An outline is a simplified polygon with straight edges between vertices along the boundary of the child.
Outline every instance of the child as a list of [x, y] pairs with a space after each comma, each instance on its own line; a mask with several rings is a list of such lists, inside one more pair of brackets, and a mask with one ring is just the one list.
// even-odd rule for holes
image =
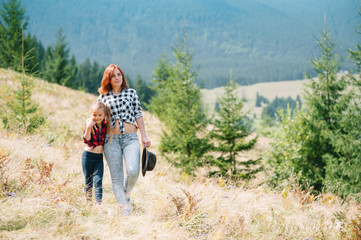
[[82, 167], [85, 179], [85, 192], [87, 201], [92, 201], [92, 188], [94, 183], [96, 204], [100, 205], [102, 201], [102, 181], [104, 169], [103, 160], [103, 148], [106, 135], [108, 130], [110, 133], [111, 116], [110, 109], [100, 102], [96, 102], [91, 108], [90, 112], [91, 116], [86, 122], [85, 128], [83, 134], [83, 140], [87, 145], [84, 150], [82, 156]]

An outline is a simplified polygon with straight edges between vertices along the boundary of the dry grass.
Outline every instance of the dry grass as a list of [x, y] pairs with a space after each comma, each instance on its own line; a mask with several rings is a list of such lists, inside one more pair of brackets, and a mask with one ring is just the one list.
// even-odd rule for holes
[[[124, 217], [120, 213], [112, 193], [109, 171], [106, 165], [103, 184], [104, 189], [103, 204], [98, 207], [87, 204], [82, 191], [83, 185], [83, 176], [80, 163], [83, 145], [81, 138], [84, 122], [88, 115], [89, 106], [96, 100], [96, 96], [71, 90], [35, 79], [37, 87], [34, 96], [47, 113], [51, 113], [48, 119], [49, 123], [38, 134], [23, 136], [0, 130], [0, 239], [307, 239], [356, 239], [361, 227], [360, 205], [351, 200], [344, 201], [330, 194], [318, 196], [289, 187], [280, 192], [259, 184], [261, 180], [255, 179], [253, 184], [231, 185], [222, 179], [210, 179], [200, 176], [194, 178], [180, 173], [163, 160], [157, 149], [161, 125], [157, 118], [145, 112], [145, 121], [149, 137], [153, 143], [151, 150], [157, 154], [158, 160], [156, 168], [144, 177], [140, 176], [139, 180], [132, 196], [133, 211], [130, 216]], [[0, 86], [12, 86], [15, 73], [5, 70], [0, 70]], [[268, 147], [268, 139], [261, 139], [256, 149], [244, 158], [252, 158], [257, 156]]]

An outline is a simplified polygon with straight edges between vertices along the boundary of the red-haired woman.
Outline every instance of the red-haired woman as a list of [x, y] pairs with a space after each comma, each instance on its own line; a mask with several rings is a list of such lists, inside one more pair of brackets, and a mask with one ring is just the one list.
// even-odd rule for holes
[[[113, 140], [109, 143], [109, 135], [105, 138], [104, 154], [109, 167], [111, 176], [113, 193], [117, 201], [121, 208], [124, 215], [128, 215], [131, 211], [130, 194], [138, 179], [140, 167], [140, 147], [137, 132], [138, 127], [141, 134], [142, 142], [145, 147], [150, 147], [151, 143], [147, 137], [143, 118], [139, 98], [135, 90], [128, 87], [123, 71], [117, 65], [111, 64], [106, 69], [102, 79], [101, 86], [98, 90], [100, 94], [98, 100], [111, 108], [111, 123], [113, 135]], [[123, 162], [124, 157], [126, 177], [124, 179]]]

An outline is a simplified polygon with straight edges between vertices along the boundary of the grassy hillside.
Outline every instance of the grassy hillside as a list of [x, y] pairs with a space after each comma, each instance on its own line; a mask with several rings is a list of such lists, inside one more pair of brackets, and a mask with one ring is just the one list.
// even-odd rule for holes
[[[0, 128], [0, 239], [307, 239], [353, 239], [353, 227], [357, 226], [357, 215], [361, 210], [361, 206], [350, 200], [342, 201], [329, 193], [315, 196], [306, 191], [300, 191], [292, 182], [286, 183], [284, 188], [277, 190], [268, 187], [262, 183], [262, 173], [251, 182], [227, 183], [223, 178], [209, 179], [201, 175], [193, 177], [182, 174], [165, 162], [157, 148], [162, 125], [157, 119], [146, 111], [144, 115], [149, 137], [153, 143], [151, 150], [157, 154], [158, 160], [156, 168], [144, 177], [140, 176], [132, 197], [133, 213], [126, 217], [121, 216], [112, 193], [109, 171], [106, 165], [103, 184], [104, 189], [103, 204], [99, 207], [88, 205], [82, 193], [83, 179], [80, 162], [83, 145], [81, 138], [84, 122], [88, 115], [89, 106], [96, 100], [96, 96], [72, 90], [37, 79], [33, 79], [35, 83], [34, 98], [48, 116], [48, 123], [38, 133], [31, 135], [15, 134]], [[1, 91], [0, 104], [10, 95], [5, 93], [17, 86], [18, 74], [8, 70], [0, 69], [0, 87]], [[261, 139], [255, 150], [241, 157], [257, 157], [268, 148], [268, 139]]]

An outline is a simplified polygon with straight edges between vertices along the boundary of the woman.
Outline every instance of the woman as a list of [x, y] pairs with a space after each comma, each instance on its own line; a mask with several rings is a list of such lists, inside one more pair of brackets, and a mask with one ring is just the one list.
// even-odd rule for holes
[[[101, 86], [98, 90], [100, 94], [98, 100], [111, 108], [111, 123], [113, 135], [111, 143], [109, 143], [109, 135], [106, 136], [104, 147], [104, 155], [109, 166], [112, 182], [113, 193], [117, 201], [121, 208], [124, 215], [130, 214], [131, 210], [130, 195], [138, 179], [140, 167], [140, 147], [137, 132], [138, 127], [141, 134], [142, 142], [145, 147], [150, 147], [151, 143], [146, 134], [139, 98], [135, 90], [128, 87], [123, 71], [118, 66], [111, 64], [106, 69], [102, 79]], [[123, 159], [125, 164], [126, 177], [124, 180]]]

